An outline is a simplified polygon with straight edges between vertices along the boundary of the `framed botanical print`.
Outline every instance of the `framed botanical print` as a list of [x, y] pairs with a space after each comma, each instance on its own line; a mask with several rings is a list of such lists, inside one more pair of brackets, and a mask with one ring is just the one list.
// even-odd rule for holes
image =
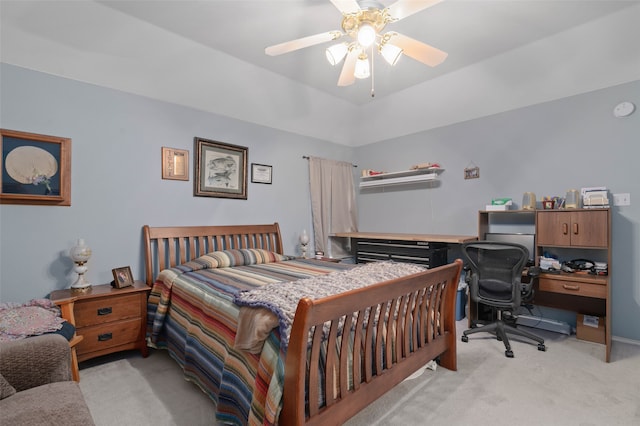
[[0, 179], [0, 203], [5, 204], [17, 204], [71, 206], [71, 139], [62, 137], [51, 136], [4, 129], [0, 129], [1, 172]]
[[247, 199], [247, 166], [248, 148], [196, 137], [194, 143], [195, 160], [194, 167], [194, 196], [200, 196], [226, 198]]

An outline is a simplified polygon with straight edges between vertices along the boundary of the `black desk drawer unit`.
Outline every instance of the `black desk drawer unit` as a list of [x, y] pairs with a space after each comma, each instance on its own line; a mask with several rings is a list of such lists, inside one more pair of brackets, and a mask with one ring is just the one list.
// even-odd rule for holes
[[421, 241], [407, 241], [391, 240], [369, 239], [356, 239], [353, 248], [356, 263], [365, 263], [389, 260], [399, 262], [420, 264], [429, 268], [440, 266], [447, 263], [447, 243], [436, 243]]

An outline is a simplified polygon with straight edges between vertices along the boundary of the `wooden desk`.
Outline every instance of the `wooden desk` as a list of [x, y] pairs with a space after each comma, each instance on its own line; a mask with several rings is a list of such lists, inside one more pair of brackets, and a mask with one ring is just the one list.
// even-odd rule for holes
[[450, 244], [459, 244], [477, 240], [477, 236], [457, 235], [409, 234], [397, 233], [352, 232], [334, 233], [332, 237], [350, 238], [352, 242], [352, 250], [356, 263], [363, 263], [387, 260], [420, 264], [429, 267], [440, 266], [447, 263], [447, 252]]
[[477, 236], [461, 235], [431, 234], [418, 234], [396, 233], [359, 232], [344, 232], [330, 235], [337, 237], [368, 239], [385, 239], [401, 241], [415, 241], [439, 243], [454, 244], [461, 244], [463, 243], [477, 240]]

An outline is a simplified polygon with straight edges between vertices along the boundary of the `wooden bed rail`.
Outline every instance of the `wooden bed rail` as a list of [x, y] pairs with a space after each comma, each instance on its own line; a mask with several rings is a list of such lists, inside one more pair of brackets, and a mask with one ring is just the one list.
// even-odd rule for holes
[[147, 225], [143, 225], [143, 237], [145, 253], [145, 272], [147, 285], [153, 285], [153, 281], [160, 271], [189, 261], [195, 258], [214, 251], [234, 249], [263, 249], [283, 254], [283, 249], [279, 226], [277, 222], [272, 224], [258, 225], [251, 225], [249, 232], [246, 225], [218, 226], [151, 227]]
[[[456, 348], [455, 299], [463, 261], [458, 259], [453, 263], [410, 276], [380, 283], [364, 288], [317, 300], [303, 299], [299, 302], [292, 328], [285, 366], [284, 403], [279, 425], [312, 425], [341, 424], [431, 360], [438, 357], [442, 366], [451, 370], [457, 370]], [[377, 321], [368, 321], [369, 312], [377, 312]], [[324, 363], [326, 375], [320, 376], [318, 365]], [[350, 335], [351, 339], [341, 339], [342, 335]]]

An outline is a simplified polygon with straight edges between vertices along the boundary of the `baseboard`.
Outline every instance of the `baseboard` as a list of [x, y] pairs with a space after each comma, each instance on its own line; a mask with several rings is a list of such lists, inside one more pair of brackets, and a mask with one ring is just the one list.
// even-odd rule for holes
[[626, 338], [617, 336], [612, 336], [612, 340], [615, 341], [630, 344], [640, 346], [640, 341]]
[[542, 329], [567, 335], [571, 335], [571, 327], [568, 323], [552, 319], [540, 317], [529, 315], [518, 315], [516, 320], [516, 324], [534, 328]]

